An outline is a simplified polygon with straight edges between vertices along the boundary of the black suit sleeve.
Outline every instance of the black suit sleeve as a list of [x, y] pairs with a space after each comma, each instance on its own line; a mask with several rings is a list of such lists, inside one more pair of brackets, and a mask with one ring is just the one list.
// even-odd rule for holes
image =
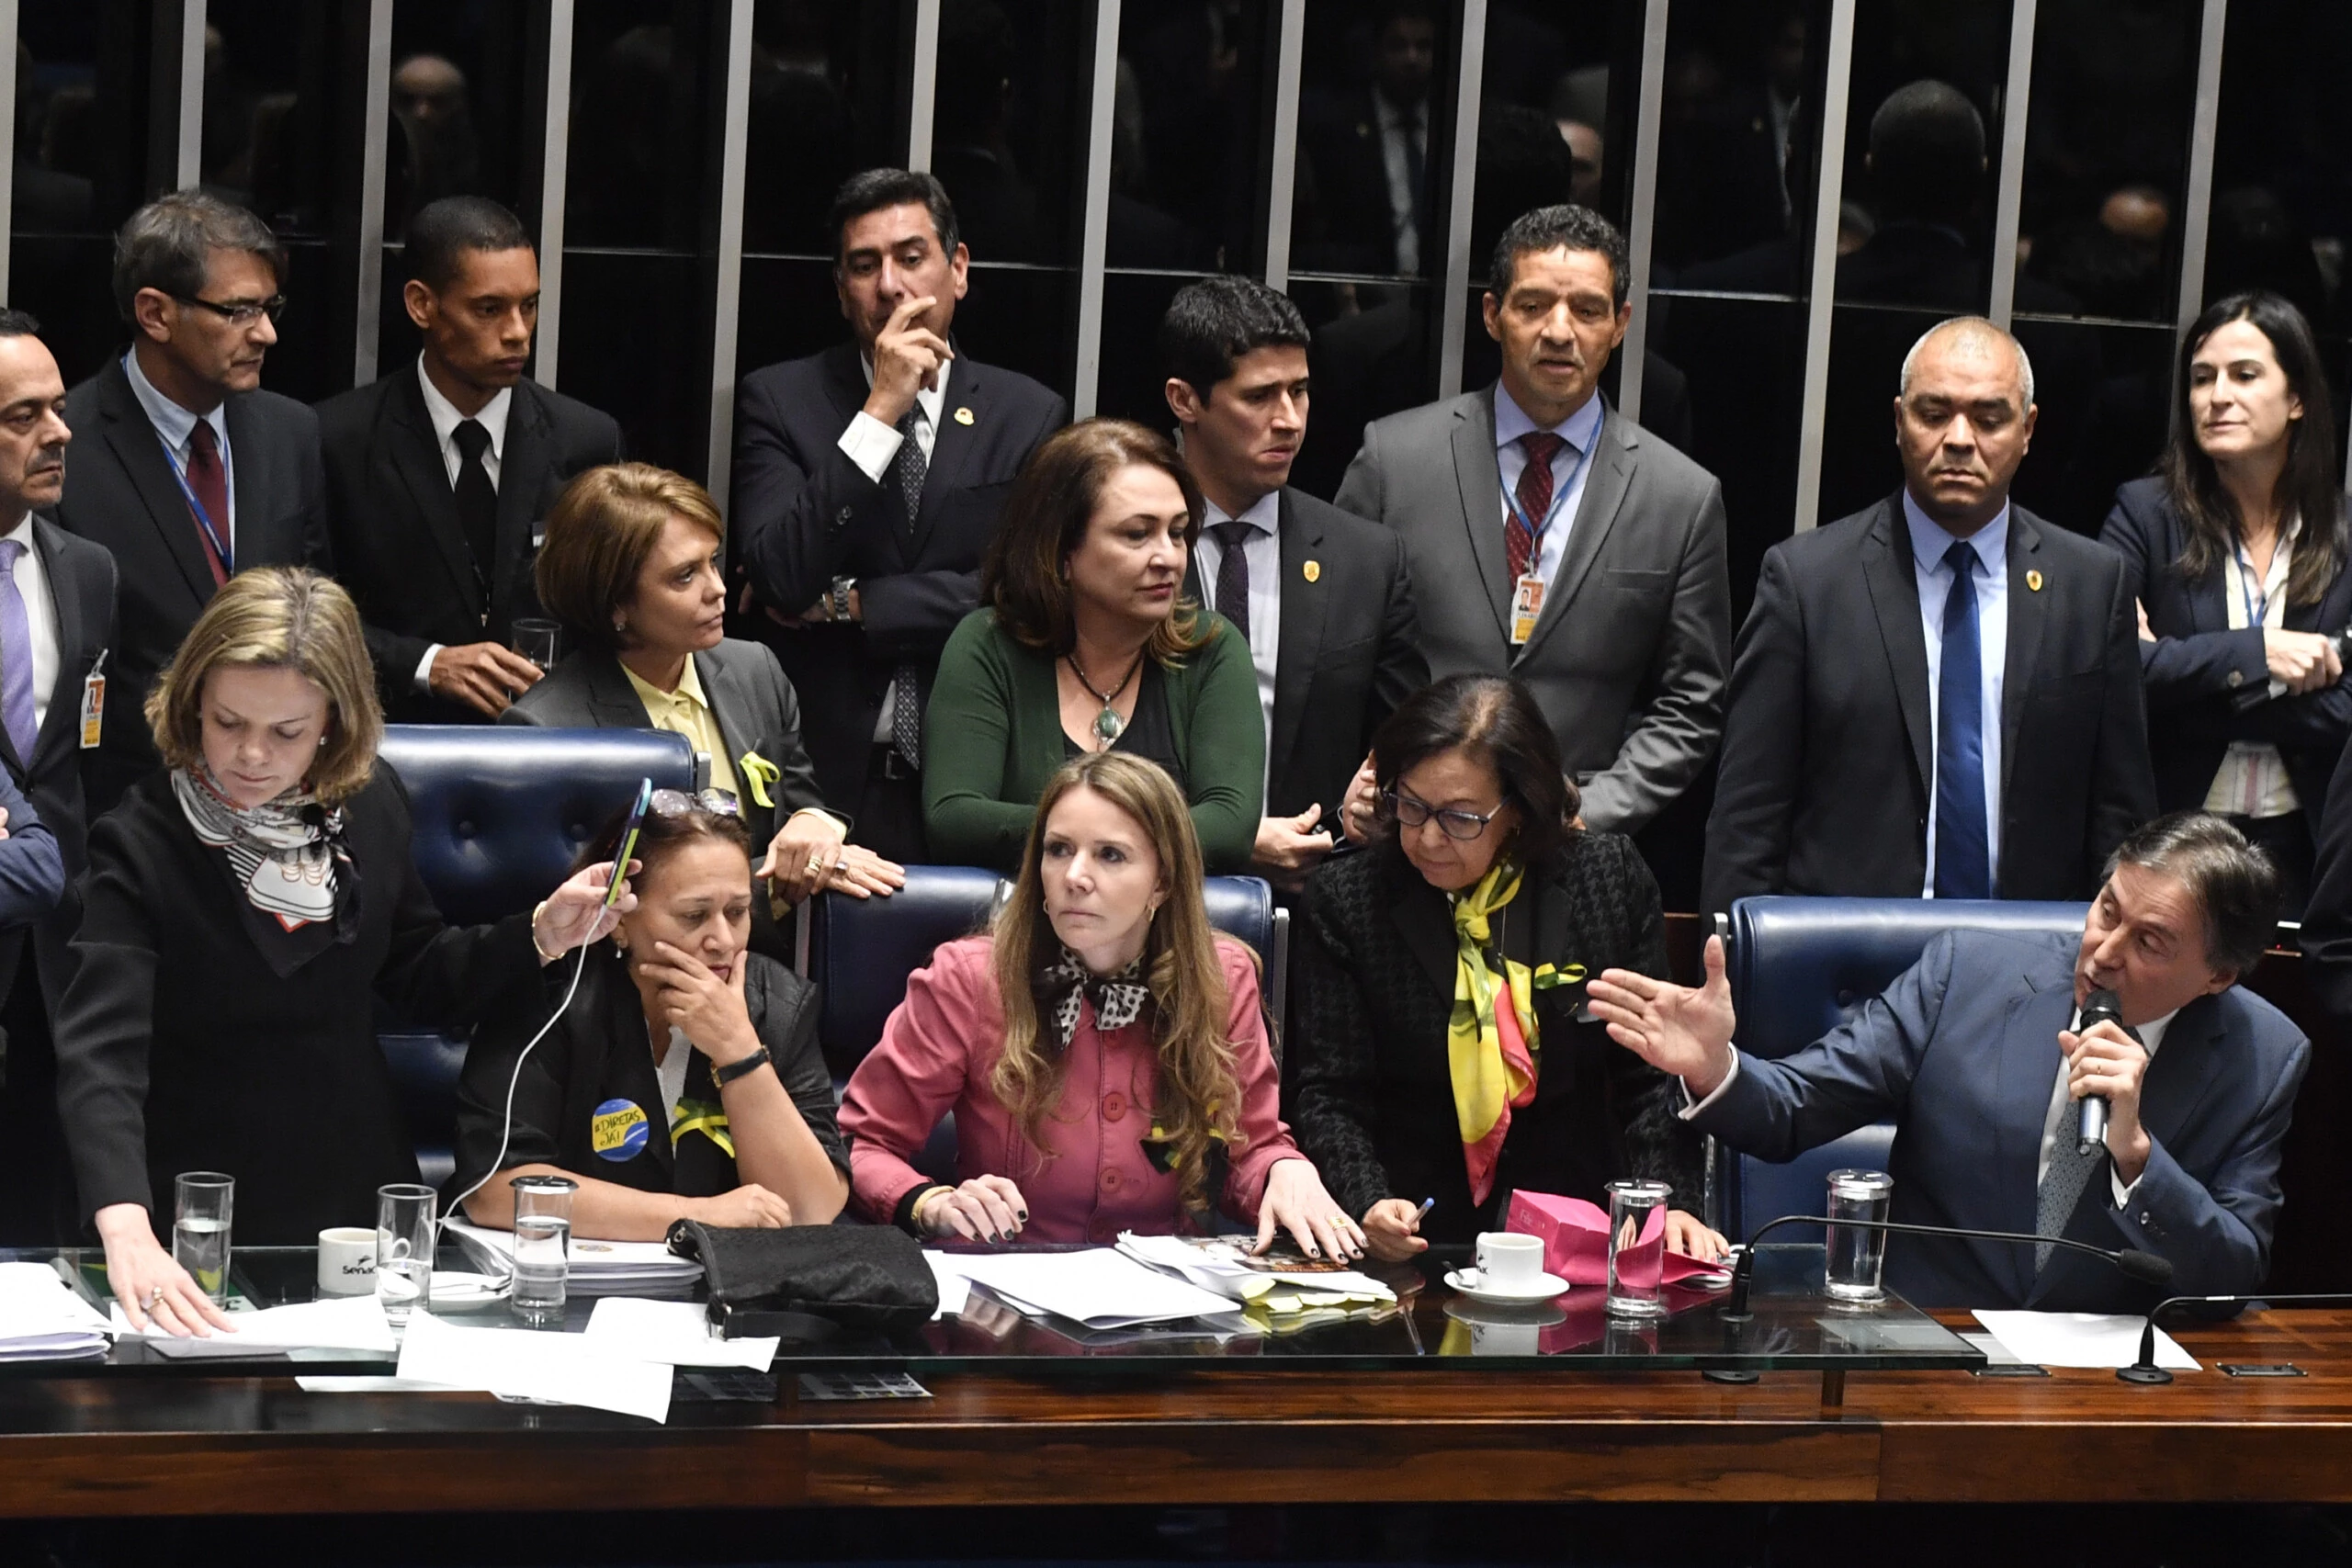
[[802, 737], [802, 719], [797, 694], [772, 649], [756, 643], [762, 665], [759, 680], [770, 695], [775, 718], [772, 731], [776, 755], [767, 758], [780, 769], [780, 777], [770, 788], [778, 809], [777, 824], [795, 812], [809, 807], [827, 808]]
[[1733, 664], [1714, 804], [1708, 822], [1702, 913], [1725, 911], [1739, 897], [1778, 891], [1783, 884], [1794, 807], [1802, 781], [1806, 644], [1801, 604], [1782, 552], [1776, 548], [1765, 556], [1751, 611], [1740, 633]]
[[1351, 962], [1354, 942], [1350, 919], [1369, 910], [1362, 901], [1334, 899], [1320, 873], [1310, 884], [1293, 963], [1295, 1028], [1287, 1054], [1291, 1122], [1302, 1152], [1311, 1160], [1344, 1212], [1359, 1220], [1373, 1204], [1393, 1195], [1389, 1175], [1377, 1152], [1374, 1129], [1375, 1031]]
[[93, 827], [82, 891], [83, 918], [73, 942], [76, 970], [58, 1010], [55, 1031], [59, 1108], [68, 1136], [83, 1217], [118, 1203], [153, 1204], [146, 1156], [145, 1119], [159, 938], [155, 920], [175, 903], [149, 884], [142, 867], [148, 861], [119, 815], [109, 814]]
[[2109, 855], [2127, 834], [2156, 815], [2156, 796], [2148, 744], [2135, 602], [2126, 571], [2118, 564], [2106, 608], [2108, 628], [2105, 694], [2092, 766], [2093, 785], [2087, 818], [2080, 895], [2089, 897]]
[[1408, 553], [1402, 536], [1384, 529], [1391, 558], [1387, 577], [1389, 585], [1365, 730], [1367, 737], [1408, 697], [1430, 683], [1428, 664], [1420, 645], [1417, 614], [1412, 594]]
[[2167, 563], [2159, 558], [2162, 533], [2155, 520], [2120, 496], [2099, 533], [2100, 541], [2118, 552], [2124, 563], [2126, 593], [2134, 599], [2135, 648], [2141, 659], [2147, 707], [2160, 711], [2219, 695], [2232, 695], [2252, 684], [2258, 691], [2268, 679], [2264, 635], [2259, 627], [2167, 636], [2161, 630], [2153, 640], [2136, 640], [2137, 605], [2147, 603], [2151, 583]]
[[300, 555], [302, 563], [323, 575], [334, 576], [335, 569], [326, 503], [326, 484], [320, 427], [315, 411], [296, 403], [299, 415], [299, 462], [300, 505]]
[[2352, 1017], [2352, 748], [2347, 748], [2339, 759], [2322, 810], [2306, 802], [2305, 808], [2313, 823], [2316, 854], [2311, 892], [2300, 933], [2300, 947], [2310, 963], [2310, 985], [2315, 997], [2335, 1021]]
[[838, 448], [838, 433], [817, 451], [803, 450], [776, 403], [770, 378], [747, 378], [740, 400], [731, 512], [740, 536], [740, 556], [754, 592], [764, 604], [789, 616], [800, 615], [828, 590], [847, 557], [854, 536], [845, 525], [857, 509], [879, 493], [880, 486]]
[[771, 1057], [775, 1069], [801, 1119], [837, 1169], [847, 1175], [849, 1159], [839, 1126], [831, 1079], [817, 1039], [820, 1010], [818, 989], [778, 966], [766, 975], [764, 993], [754, 1015], [755, 1027]]

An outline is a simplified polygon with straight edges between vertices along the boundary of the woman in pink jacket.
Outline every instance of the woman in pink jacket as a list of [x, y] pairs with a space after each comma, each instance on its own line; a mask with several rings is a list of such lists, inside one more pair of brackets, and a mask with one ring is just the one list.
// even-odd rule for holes
[[[1073, 760], [1044, 789], [1014, 890], [989, 934], [945, 944], [910, 978], [906, 998], [848, 1085], [840, 1122], [851, 1143], [854, 1197], [870, 1217], [930, 1235], [1109, 1243], [1123, 1230], [1161, 1234], [1204, 1227], [1212, 1209], [1257, 1225], [1261, 1249], [1285, 1230], [1310, 1257], [1360, 1258], [1363, 1236], [1326, 1190], [1279, 1117], [1279, 1091], [1250, 950], [1212, 931], [1202, 900], [1202, 859], [1183, 795], [1158, 765], [1115, 750]], [[933, 1183], [908, 1163], [945, 1112], [956, 1114], [960, 1186]]]

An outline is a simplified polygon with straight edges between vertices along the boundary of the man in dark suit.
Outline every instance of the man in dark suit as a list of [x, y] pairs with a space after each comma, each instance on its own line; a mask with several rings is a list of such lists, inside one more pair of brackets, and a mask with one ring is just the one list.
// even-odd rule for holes
[[463, 195], [429, 203], [407, 229], [403, 306], [424, 338], [419, 361], [318, 405], [328, 517], [338, 576], [360, 608], [389, 718], [413, 722], [455, 722], [493, 717], [540, 676], [537, 665], [509, 648], [514, 618], [537, 615], [531, 571], [540, 521], [570, 479], [588, 468], [622, 460], [621, 431], [610, 416], [526, 378], [541, 291], [535, 253], [521, 221], [496, 202]]
[[63, 487], [66, 447], [73, 435], [63, 418], [67, 395], [58, 368], [29, 315], [0, 309], [0, 761], [54, 838], [67, 889], [52, 912], [31, 928], [29, 942], [15, 931], [0, 937], [0, 1031], [5, 1031], [5, 1075], [0, 1075], [0, 1246], [61, 1245], [73, 1235], [74, 1207], [56, 1100], [54, 1055], [48, 1019], [70, 976], [69, 942], [80, 910], [71, 885], [85, 868], [87, 819], [84, 784], [83, 704], [115, 630], [115, 568], [107, 552], [33, 513], [55, 503]]
[[1429, 156], [1433, 141], [1433, 95], [1442, 28], [1442, 9], [1430, 0], [1381, 0], [1370, 8], [1371, 79], [1340, 93], [1310, 94], [1302, 104], [1298, 138], [1301, 160], [1311, 171], [1317, 233], [1301, 234], [1302, 259], [1341, 269], [1406, 276], [1432, 276], [1442, 270], [1443, 215], [1432, 211], [1438, 187]]
[[1871, 509], [1778, 544], [1769, 552], [1736, 652], [1715, 805], [1708, 827], [1703, 909], [1724, 911], [1738, 897], [1758, 893], [2075, 899], [2089, 897], [2115, 844], [2155, 812], [2132, 594], [2120, 557], [2011, 505], [2008, 491], [2034, 426], [2032, 368], [2014, 338], [1983, 319], [1960, 317], [1931, 329], [1907, 356], [1894, 412], [1905, 488]]
[[215, 590], [234, 570], [259, 565], [305, 565], [331, 571], [316, 415], [301, 403], [258, 388], [264, 355], [275, 342], [285, 255], [272, 231], [250, 212], [197, 192], [164, 196], [131, 215], [117, 238], [113, 285], [119, 310], [133, 331], [131, 349], [68, 393], [65, 418], [83, 439], [54, 511], [60, 527], [107, 547], [118, 569], [118, 614], [101, 740], [88, 774], [90, 816], [107, 810], [129, 784], [160, 765], [142, 715], [144, 697]]
[[[2260, 957], [2274, 931], [2278, 887], [2274, 868], [2222, 819], [2184, 812], [2142, 826], [2120, 844], [2078, 941], [1959, 930], [1934, 937], [1917, 964], [1839, 1030], [1779, 1061], [1739, 1055], [1720, 940], [1706, 944], [1706, 987], [1696, 991], [1612, 968], [1589, 987], [1591, 1006], [1617, 1041], [1685, 1084], [1694, 1126], [1760, 1158], [1779, 1162], [1873, 1122], [1894, 1120], [1893, 1221], [2040, 1235], [2155, 1253], [2174, 1265], [2172, 1282], [2161, 1290], [2132, 1281], [2099, 1259], [2050, 1247], [1899, 1235], [1889, 1240], [1885, 1283], [1917, 1306], [2142, 1313], [2164, 1294], [2243, 1294], [2262, 1285], [2280, 1197], [2278, 1176], [2296, 1093], [2310, 1059], [2310, 1043], [2284, 1015], [2235, 983]], [[2079, 1152], [2077, 1101], [2092, 1094], [2111, 1105], [2103, 1145]], [[2121, 1018], [2081, 1030], [2081, 1007], [2093, 989], [2114, 992]]]
[[[1267, 738], [1266, 806], [1252, 857], [1258, 873], [1294, 892], [1335, 842], [1325, 824], [1340, 822], [1340, 808], [1368, 753], [1371, 733], [1403, 699], [1430, 680], [1417, 635], [1405, 547], [1398, 535], [1288, 487], [1288, 475], [1308, 423], [1308, 330], [1295, 304], [1275, 289], [1245, 278], [1219, 275], [1185, 287], [1172, 301], [1159, 329], [1167, 399], [1182, 428], [1182, 453], [1208, 503], [1192, 568], [1191, 596], [1230, 620], [1250, 645]], [[1356, 792], [1369, 805], [1369, 782]]]
[[804, 737], [828, 804], [854, 818], [860, 842], [900, 864], [923, 862], [920, 742], [922, 711], [945, 637], [978, 604], [978, 571], [1011, 481], [1037, 445], [1069, 420], [1066, 401], [1028, 377], [972, 362], [951, 346], [952, 316], [967, 286], [968, 256], [944, 189], [931, 175], [876, 168], [845, 182], [831, 211], [837, 295], [855, 339], [817, 355], [766, 367], [744, 378], [740, 394], [731, 512], [737, 560], [763, 618], [744, 623], [771, 644], [804, 703]]
[[1592, 829], [1633, 833], [1696, 779], [1716, 745], [1730, 631], [1721, 488], [1713, 477], [1606, 403], [1598, 382], [1630, 321], [1624, 239], [1606, 220], [1579, 207], [1554, 206], [1528, 212], [1503, 230], [1483, 307], [1487, 333], [1502, 345], [1502, 370], [1496, 385], [1373, 423], [1335, 500], [1341, 510], [1383, 521], [1408, 544], [1423, 649], [1435, 677], [1473, 671], [1509, 675], [1529, 685], [1556, 733]]

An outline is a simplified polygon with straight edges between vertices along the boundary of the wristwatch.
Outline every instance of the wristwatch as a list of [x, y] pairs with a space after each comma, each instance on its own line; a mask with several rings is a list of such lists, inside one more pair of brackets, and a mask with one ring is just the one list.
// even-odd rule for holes
[[829, 619], [838, 622], [846, 622], [852, 619], [850, 595], [857, 581], [853, 577], [836, 577], [832, 581], [829, 595]]
[[750, 1055], [732, 1063], [715, 1068], [712, 1075], [715, 1087], [723, 1088], [748, 1076], [762, 1066], [772, 1064], [771, 1053], [763, 1046]]

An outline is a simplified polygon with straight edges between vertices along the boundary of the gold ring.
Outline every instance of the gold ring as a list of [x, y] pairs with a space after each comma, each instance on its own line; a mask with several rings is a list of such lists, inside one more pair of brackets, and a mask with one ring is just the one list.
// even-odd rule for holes
[[806, 866], [807, 873], [812, 874], [820, 873], [823, 868], [823, 857], [820, 853], [811, 855]]
[[163, 1288], [159, 1286], [152, 1290], [144, 1304], [145, 1310], [152, 1312], [160, 1302], [164, 1293]]

